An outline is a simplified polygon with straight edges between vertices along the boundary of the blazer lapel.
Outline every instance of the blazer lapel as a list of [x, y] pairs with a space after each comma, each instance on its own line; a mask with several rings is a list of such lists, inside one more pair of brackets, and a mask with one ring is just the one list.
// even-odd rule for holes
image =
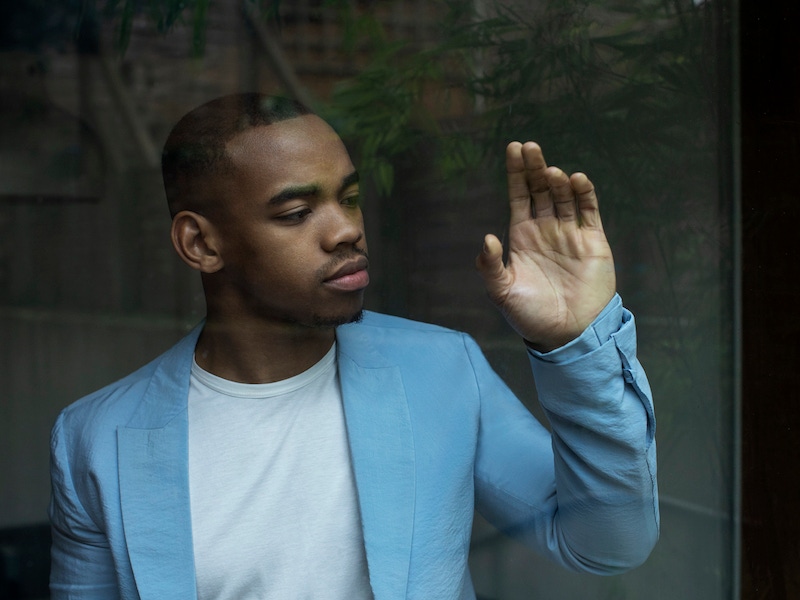
[[[141, 409], [127, 426], [118, 430], [118, 452], [122, 517], [132, 569], [141, 600], [197, 598], [192, 543], [188, 472], [188, 423], [187, 400], [192, 354], [200, 330], [199, 326], [164, 356], [153, 377], [143, 400]], [[405, 597], [408, 582], [415, 504], [415, 457], [409, 409], [399, 368], [383, 358], [362, 328], [349, 326], [338, 329], [339, 367], [345, 415], [358, 494], [371, 584], [376, 599]]]
[[374, 365], [376, 354], [371, 352], [366, 339], [355, 340], [353, 334], [356, 327], [339, 329], [339, 368], [345, 415], [358, 494], [371, 585], [376, 599], [406, 597], [412, 540], [415, 505], [415, 458], [409, 409], [399, 367]]
[[163, 357], [142, 400], [140, 409], [128, 425], [118, 429], [118, 450], [120, 497], [124, 530], [131, 566], [141, 600], [182, 599], [197, 598], [192, 540], [188, 472], [188, 419], [187, 404], [189, 380], [193, 351], [199, 331], [199, 327]]

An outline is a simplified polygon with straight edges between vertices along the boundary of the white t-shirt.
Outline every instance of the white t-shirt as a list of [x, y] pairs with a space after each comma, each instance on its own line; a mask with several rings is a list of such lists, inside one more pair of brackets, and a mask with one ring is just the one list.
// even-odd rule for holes
[[189, 467], [193, 541], [199, 600], [297, 599], [312, 598], [355, 600], [372, 599], [359, 511], [342, 406], [334, 346], [321, 361], [308, 370], [290, 379], [268, 384], [242, 384], [219, 378], [193, 364], [189, 396]]

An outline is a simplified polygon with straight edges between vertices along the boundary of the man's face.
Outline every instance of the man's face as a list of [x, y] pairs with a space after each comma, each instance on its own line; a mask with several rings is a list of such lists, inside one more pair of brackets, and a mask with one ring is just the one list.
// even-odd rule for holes
[[244, 316], [309, 326], [331, 326], [355, 320], [361, 313], [364, 289], [368, 285], [366, 243], [359, 199], [358, 177], [346, 149], [337, 134], [319, 117], [308, 115], [248, 130], [231, 140], [226, 148], [235, 168], [230, 175], [222, 178], [213, 188], [222, 205], [212, 219], [219, 235], [220, 251], [224, 264], [218, 275], [222, 282], [223, 309], [239, 312]]

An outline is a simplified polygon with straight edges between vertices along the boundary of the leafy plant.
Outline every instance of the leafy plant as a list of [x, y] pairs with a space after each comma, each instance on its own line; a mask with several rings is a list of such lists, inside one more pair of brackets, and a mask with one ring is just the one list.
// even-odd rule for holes
[[[619, 187], [615, 182], [636, 183], [636, 189], [613, 190], [620, 201], [635, 202], [657, 188], [666, 163], [680, 163], [682, 173], [703, 173], [715, 123], [707, 118], [713, 106], [713, 68], [706, 52], [710, 37], [704, 33], [710, 9], [687, 2], [610, 3], [596, 0], [548, 0], [532, 11], [526, 3], [495, 1], [477, 15], [473, 3], [447, 0], [436, 3], [443, 15], [437, 43], [427, 48], [414, 48], [409, 41], [393, 41], [368, 11], [354, 18], [351, 3], [345, 13], [351, 35], [366, 31], [359, 44], [368, 48], [371, 58], [364, 70], [338, 87], [333, 103], [345, 131], [359, 134], [363, 159], [384, 162], [407, 151], [423, 137], [459, 138], [448, 149], [469, 148], [461, 157], [448, 156], [449, 164], [469, 171], [479, 159], [495, 157], [497, 145], [513, 135], [538, 140], [555, 154], [601, 178], [604, 185]], [[456, 93], [469, 93], [475, 109], [458, 119], [442, 121], [434, 115], [447, 115], [446, 98]], [[472, 151], [492, 148], [485, 157]], [[378, 187], [389, 190], [388, 180]]]
[[[357, 12], [349, 2], [342, 18], [350, 20], [350, 47], [368, 49], [370, 60], [360, 73], [338, 86], [333, 101], [338, 128], [357, 142], [360, 164], [376, 175], [378, 190], [387, 196], [393, 187], [393, 167], [421, 147], [436, 146], [435, 165], [442, 180], [466, 181], [480, 164], [482, 173], [503, 173], [501, 148], [512, 139], [534, 139], [542, 145], [551, 161], [568, 171], [586, 170], [599, 190], [606, 225], [619, 258], [620, 285], [628, 305], [649, 319], [648, 354], [652, 382], [659, 395], [669, 399], [659, 413], [667, 431], [687, 409], [698, 415], [698, 423], [713, 423], [725, 391], [722, 370], [728, 363], [726, 324], [730, 309], [724, 279], [731, 270], [729, 217], [720, 202], [721, 158], [729, 133], [722, 127], [719, 82], [725, 66], [719, 62], [717, 44], [724, 5], [682, 0], [642, 0], [638, 2], [599, 0], [547, 0], [536, 4], [499, 0], [482, 3], [444, 0], [429, 4], [441, 13], [436, 41], [422, 46], [392, 38], [370, 11]], [[447, 103], [458, 97], [468, 97], [470, 109], [457, 115]], [[699, 395], [711, 399], [698, 413], [691, 400]], [[724, 462], [718, 447], [706, 455]]]

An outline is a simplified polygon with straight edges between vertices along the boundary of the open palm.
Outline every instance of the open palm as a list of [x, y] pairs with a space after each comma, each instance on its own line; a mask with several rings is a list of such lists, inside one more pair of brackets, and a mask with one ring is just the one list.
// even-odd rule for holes
[[483, 251], [476, 262], [491, 298], [515, 330], [537, 349], [547, 352], [579, 336], [602, 310], [615, 293], [616, 285], [612, 253], [603, 230], [594, 186], [583, 173], [568, 176], [558, 168], [547, 166], [540, 147], [535, 142], [511, 142], [506, 151], [510, 208], [508, 263], [503, 263], [501, 242], [493, 235], [486, 235]]

